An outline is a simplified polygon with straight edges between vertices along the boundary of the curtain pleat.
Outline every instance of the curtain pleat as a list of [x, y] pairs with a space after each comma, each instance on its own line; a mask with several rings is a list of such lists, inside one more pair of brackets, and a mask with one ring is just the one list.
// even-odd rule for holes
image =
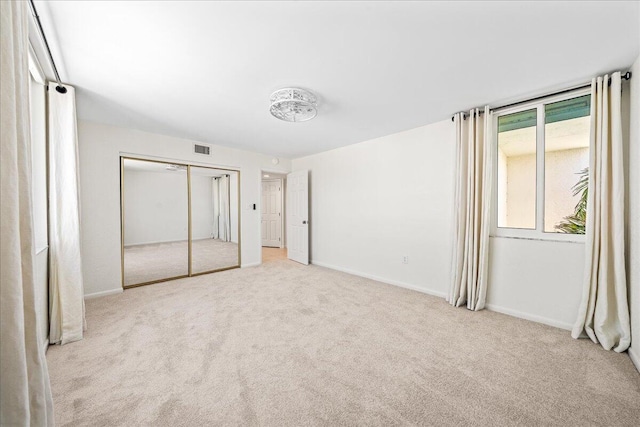
[[213, 210], [213, 222], [212, 239], [218, 239], [220, 234], [219, 229], [220, 202], [219, 191], [219, 178], [215, 177], [212, 180], [212, 188]]
[[230, 179], [229, 175], [224, 175], [219, 178], [220, 210], [219, 216], [220, 220], [220, 240], [227, 242], [231, 240], [230, 217]]
[[28, 44], [28, 4], [21, 1], [1, 1], [0, 6], [0, 221], [2, 232], [0, 246], [0, 426], [54, 426], [53, 405], [43, 343], [46, 337], [40, 336], [35, 298], [34, 266], [35, 246], [33, 233], [29, 99]]
[[468, 310], [479, 310], [484, 308], [486, 298], [490, 217], [491, 189], [493, 172], [490, 130], [490, 110], [486, 106], [482, 118], [479, 109], [471, 110], [466, 122], [461, 112], [453, 116], [456, 128], [456, 172], [454, 203], [454, 224], [451, 281], [447, 301], [458, 308], [466, 303]]
[[621, 108], [621, 76], [618, 71], [611, 76], [611, 88], [608, 84], [609, 76], [600, 77], [593, 79], [591, 89], [591, 125], [589, 181], [586, 227], [586, 261], [582, 297], [577, 320], [571, 333], [574, 338], [586, 336], [606, 349], [622, 353], [629, 347], [631, 338], [625, 266], [624, 240], [624, 171]]

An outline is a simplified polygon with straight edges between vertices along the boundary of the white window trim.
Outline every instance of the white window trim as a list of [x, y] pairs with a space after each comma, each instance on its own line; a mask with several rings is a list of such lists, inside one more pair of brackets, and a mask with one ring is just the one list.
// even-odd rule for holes
[[28, 60], [29, 70], [31, 74], [36, 82], [42, 85], [46, 85], [46, 78], [41, 65], [30, 42], [29, 41], [28, 48], [29, 48], [28, 53]]
[[[585, 243], [585, 235], [548, 232], [544, 232], [544, 198], [545, 190], [544, 186], [545, 158], [544, 144], [545, 140], [545, 112], [544, 105], [590, 94], [592, 89], [588, 87], [535, 100], [499, 110], [492, 115], [492, 147], [494, 154], [493, 164], [494, 176], [492, 203], [492, 216], [491, 237], [509, 238], [535, 240], [581, 243]], [[532, 109], [537, 108], [536, 143], [536, 229], [529, 229], [498, 227], [498, 147], [498, 121], [499, 117]]]

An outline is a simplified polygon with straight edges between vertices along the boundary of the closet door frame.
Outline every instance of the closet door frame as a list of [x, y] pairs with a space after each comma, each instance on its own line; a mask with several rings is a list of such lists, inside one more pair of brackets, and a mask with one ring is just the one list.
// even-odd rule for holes
[[[198, 164], [191, 164], [178, 161], [153, 159], [142, 157], [137, 157], [124, 155], [120, 155], [120, 208], [121, 260], [121, 283], [123, 290], [143, 286], [174, 280], [229, 270], [241, 267], [241, 220], [242, 216], [241, 203], [241, 171], [237, 169], [233, 169], [222, 167], [206, 166]], [[125, 216], [124, 187], [125, 183], [124, 172], [124, 160], [145, 161], [164, 164], [173, 164], [187, 167], [188, 240], [188, 274], [159, 279], [140, 283], [125, 285], [125, 247], [124, 243], [125, 227]], [[237, 258], [238, 260], [237, 265], [195, 273], [192, 272], [192, 214], [191, 173], [191, 167], [203, 168], [233, 172], [237, 173], [237, 231], [238, 239]]]

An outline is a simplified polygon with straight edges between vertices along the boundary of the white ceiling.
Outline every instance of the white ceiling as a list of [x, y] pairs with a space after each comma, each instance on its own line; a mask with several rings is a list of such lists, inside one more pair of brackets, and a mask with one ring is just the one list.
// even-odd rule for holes
[[[152, 1], [147, 2], [37, 1], [37, 5], [63, 79], [76, 87], [79, 118], [292, 158], [367, 140], [446, 119], [454, 112], [489, 103], [493, 105], [588, 81], [592, 76], [629, 67], [640, 52], [640, 9], [639, 2], [216, 2]], [[268, 103], [272, 90], [296, 85], [314, 91], [320, 99], [317, 118], [305, 123], [286, 123], [269, 116]]]

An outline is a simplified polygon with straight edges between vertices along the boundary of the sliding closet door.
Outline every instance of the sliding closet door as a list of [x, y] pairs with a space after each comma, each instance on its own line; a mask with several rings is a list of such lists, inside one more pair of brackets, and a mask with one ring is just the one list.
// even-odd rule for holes
[[191, 275], [239, 267], [240, 263], [239, 224], [239, 172], [227, 170], [190, 166], [191, 212]]
[[123, 158], [121, 165], [121, 177], [123, 280], [125, 288], [189, 275], [188, 214], [188, 183], [187, 166], [183, 165], [142, 160]]

